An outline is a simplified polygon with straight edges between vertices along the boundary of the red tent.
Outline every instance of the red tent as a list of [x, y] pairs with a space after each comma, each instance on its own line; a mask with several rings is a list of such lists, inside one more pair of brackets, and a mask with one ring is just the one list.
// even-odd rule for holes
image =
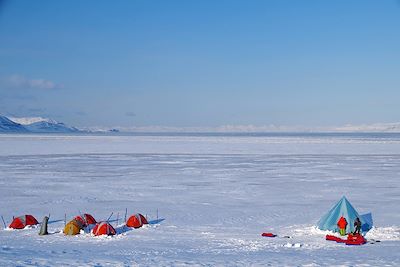
[[87, 226], [91, 224], [95, 224], [97, 223], [93, 216], [89, 214], [85, 214], [87, 213], [83, 214], [83, 217], [79, 215], [73, 218], [76, 220], [79, 221], [84, 225], [82, 226]]
[[130, 227], [139, 228], [143, 226], [143, 224], [148, 224], [148, 222], [145, 217], [141, 214], [135, 214], [131, 216], [130, 216], [126, 223], [126, 226]]
[[95, 236], [104, 235], [115, 235], [116, 233], [115, 229], [107, 222], [100, 222], [96, 224], [92, 231], [92, 232]]
[[38, 221], [31, 215], [24, 215], [14, 218], [13, 220], [9, 226], [9, 228], [16, 229], [22, 229], [29, 225], [37, 225], [38, 223]]

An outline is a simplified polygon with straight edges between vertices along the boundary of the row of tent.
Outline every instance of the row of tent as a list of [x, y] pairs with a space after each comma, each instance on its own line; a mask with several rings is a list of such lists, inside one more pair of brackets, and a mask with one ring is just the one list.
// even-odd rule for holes
[[[115, 235], [116, 231], [114, 227], [107, 221], [99, 222], [97, 223], [95, 219], [89, 214], [82, 214], [84, 215], [79, 215], [75, 217], [65, 225], [63, 233], [66, 235], [75, 235], [79, 234], [81, 230], [91, 225], [95, 225], [92, 230], [92, 234], [96, 236], [103, 235]], [[148, 223], [147, 219], [143, 215], [138, 213], [130, 216], [126, 222], [127, 227], [135, 228], [139, 228]]]
[[[370, 213], [360, 215], [347, 199], [344, 195], [318, 222], [317, 227], [322, 230], [329, 230], [335, 232], [339, 231], [337, 224], [340, 218], [344, 217], [347, 221], [352, 223], [347, 224], [346, 233], [351, 233], [355, 230], [353, 222], [354, 222], [356, 218], [359, 218], [362, 224], [361, 229], [364, 233], [368, 232], [373, 226], [372, 214]], [[63, 233], [67, 235], [74, 235], [79, 234], [81, 230], [90, 225], [95, 225], [91, 232], [95, 235], [115, 235], [116, 232], [113, 226], [106, 221], [98, 222], [89, 214], [83, 214], [75, 217], [65, 225]], [[24, 215], [14, 219], [8, 228], [17, 229], [22, 229], [29, 225], [37, 225], [38, 221], [31, 215]], [[141, 214], [133, 214], [126, 222], [127, 227], [139, 228], [148, 223], [146, 218]]]
[[[97, 236], [102, 235], [115, 235], [116, 231], [114, 227], [107, 221], [97, 222], [93, 216], [86, 213], [81, 215], [75, 216], [72, 220], [65, 224], [63, 232], [66, 235], [76, 235], [86, 228], [90, 226], [94, 226], [91, 231], [93, 235]], [[39, 223], [34, 216], [30, 215], [23, 215], [13, 219], [13, 220], [9, 226], [10, 229], [22, 229], [28, 226], [38, 225]], [[147, 219], [143, 215], [138, 213], [130, 216], [126, 222], [125, 226], [132, 228], [139, 228], [148, 223]], [[47, 218], [46, 223], [47, 224], [48, 217], [44, 217]]]

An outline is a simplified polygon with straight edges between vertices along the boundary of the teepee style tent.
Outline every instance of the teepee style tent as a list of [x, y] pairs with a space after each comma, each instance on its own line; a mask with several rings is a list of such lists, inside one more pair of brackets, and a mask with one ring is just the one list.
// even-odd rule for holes
[[141, 214], [135, 214], [131, 216], [130, 216], [126, 223], [126, 226], [135, 228], [139, 228], [143, 226], [143, 224], [148, 224], [148, 222], [145, 217]]
[[361, 221], [363, 222], [362, 227], [362, 231], [365, 232], [369, 231], [372, 228], [373, 224], [372, 213], [369, 213], [361, 215]]
[[24, 215], [14, 218], [13, 220], [9, 226], [9, 228], [16, 229], [22, 229], [29, 225], [37, 225], [38, 223], [38, 221], [31, 215]]
[[89, 214], [88, 214], [84, 213], [86, 214], [76, 216], [75, 218], [74, 216], [74, 219], [81, 222], [83, 226], [87, 226], [91, 224], [95, 224], [97, 223], [93, 216]]
[[93, 235], [97, 236], [102, 235], [115, 235], [116, 233], [115, 229], [107, 222], [100, 222], [96, 224], [92, 231]]
[[76, 235], [80, 233], [80, 229], [81, 231], [83, 229], [83, 225], [80, 221], [73, 219], [65, 225], [63, 232], [66, 235]]
[[339, 230], [337, 224], [337, 223], [341, 216], [342, 216], [347, 220], [348, 224], [346, 230], [347, 233], [352, 232], [355, 230], [354, 226], [354, 222], [357, 217], [361, 220], [362, 226], [362, 231], [366, 232], [372, 228], [372, 216], [370, 213], [360, 216], [358, 213], [348, 200], [343, 196], [335, 206], [326, 214], [320, 219], [317, 225], [319, 229], [324, 230], [328, 230], [336, 232]]

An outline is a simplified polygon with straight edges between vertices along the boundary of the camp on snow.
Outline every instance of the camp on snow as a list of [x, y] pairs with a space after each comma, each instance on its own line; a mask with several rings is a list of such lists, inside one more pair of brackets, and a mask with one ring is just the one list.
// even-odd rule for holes
[[347, 233], [352, 233], [355, 229], [353, 224], [356, 218], [360, 219], [362, 225], [361, 228], [362, 232], [366, 232], [370, 230], [373, 225], [372, 214], [368, 213], [363, 215], [360, 215], [347, 199], [344, 195], [332, 208], [332, 209], [319, 220], [317, 227], [322, 230], [329, 230], [335, 232], [339, 232], [338, 223], [342, 216], [348, 222], [345, 229]]
[[38, 223], [38, 222], [34, 216], [30, 215], [23, 215], [13, 219], [13, 220], [9, 226], [9, 228], [14, 229], [22, 229], [30, 225], [37, 225]]

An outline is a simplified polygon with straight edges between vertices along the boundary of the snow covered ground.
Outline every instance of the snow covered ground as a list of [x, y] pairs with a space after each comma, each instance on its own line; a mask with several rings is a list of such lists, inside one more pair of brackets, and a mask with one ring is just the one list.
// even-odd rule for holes
[[[321, 266], [400, 266], [400, 135], [361, 134], [355, 135], [294, 135], [223, 136], [219, 135], [157, 136], [120, 136], [0, 135], [0, 212], [9, 224], [13, 215], [32, 214], [40, 221], [47, 214], [51, 214], [48, 236], [38, 236], [38, 229], [0, 230], [0, 266], [78, 266], [149, 266], [215, 265], [228, 266]], [[372, 211], [375, 228], [366, 235], [367, 239], [382, 242], [356, 247], [324, 241], [325, 233], [314, 228], [316, 223], [342, 196], [346, 196], [360, 213]], [[62, 233], [64, 214], [70, 219], [80, 211], [91, 213], [97, 220], [106, 219], [112, 211], [114, 221], [119, 213], [119, 225], [126, 209], [131, 213], [139, 212], [148, 216], [150, 221], [155, 220], [158, 212], [163, 221], [146, 227], [125, 232], [117, 236], [96, 238], [86, 234], [67, 238]], [[261, 232], [273, 232], [279, 235], [276, 239], [261, 237]]]

